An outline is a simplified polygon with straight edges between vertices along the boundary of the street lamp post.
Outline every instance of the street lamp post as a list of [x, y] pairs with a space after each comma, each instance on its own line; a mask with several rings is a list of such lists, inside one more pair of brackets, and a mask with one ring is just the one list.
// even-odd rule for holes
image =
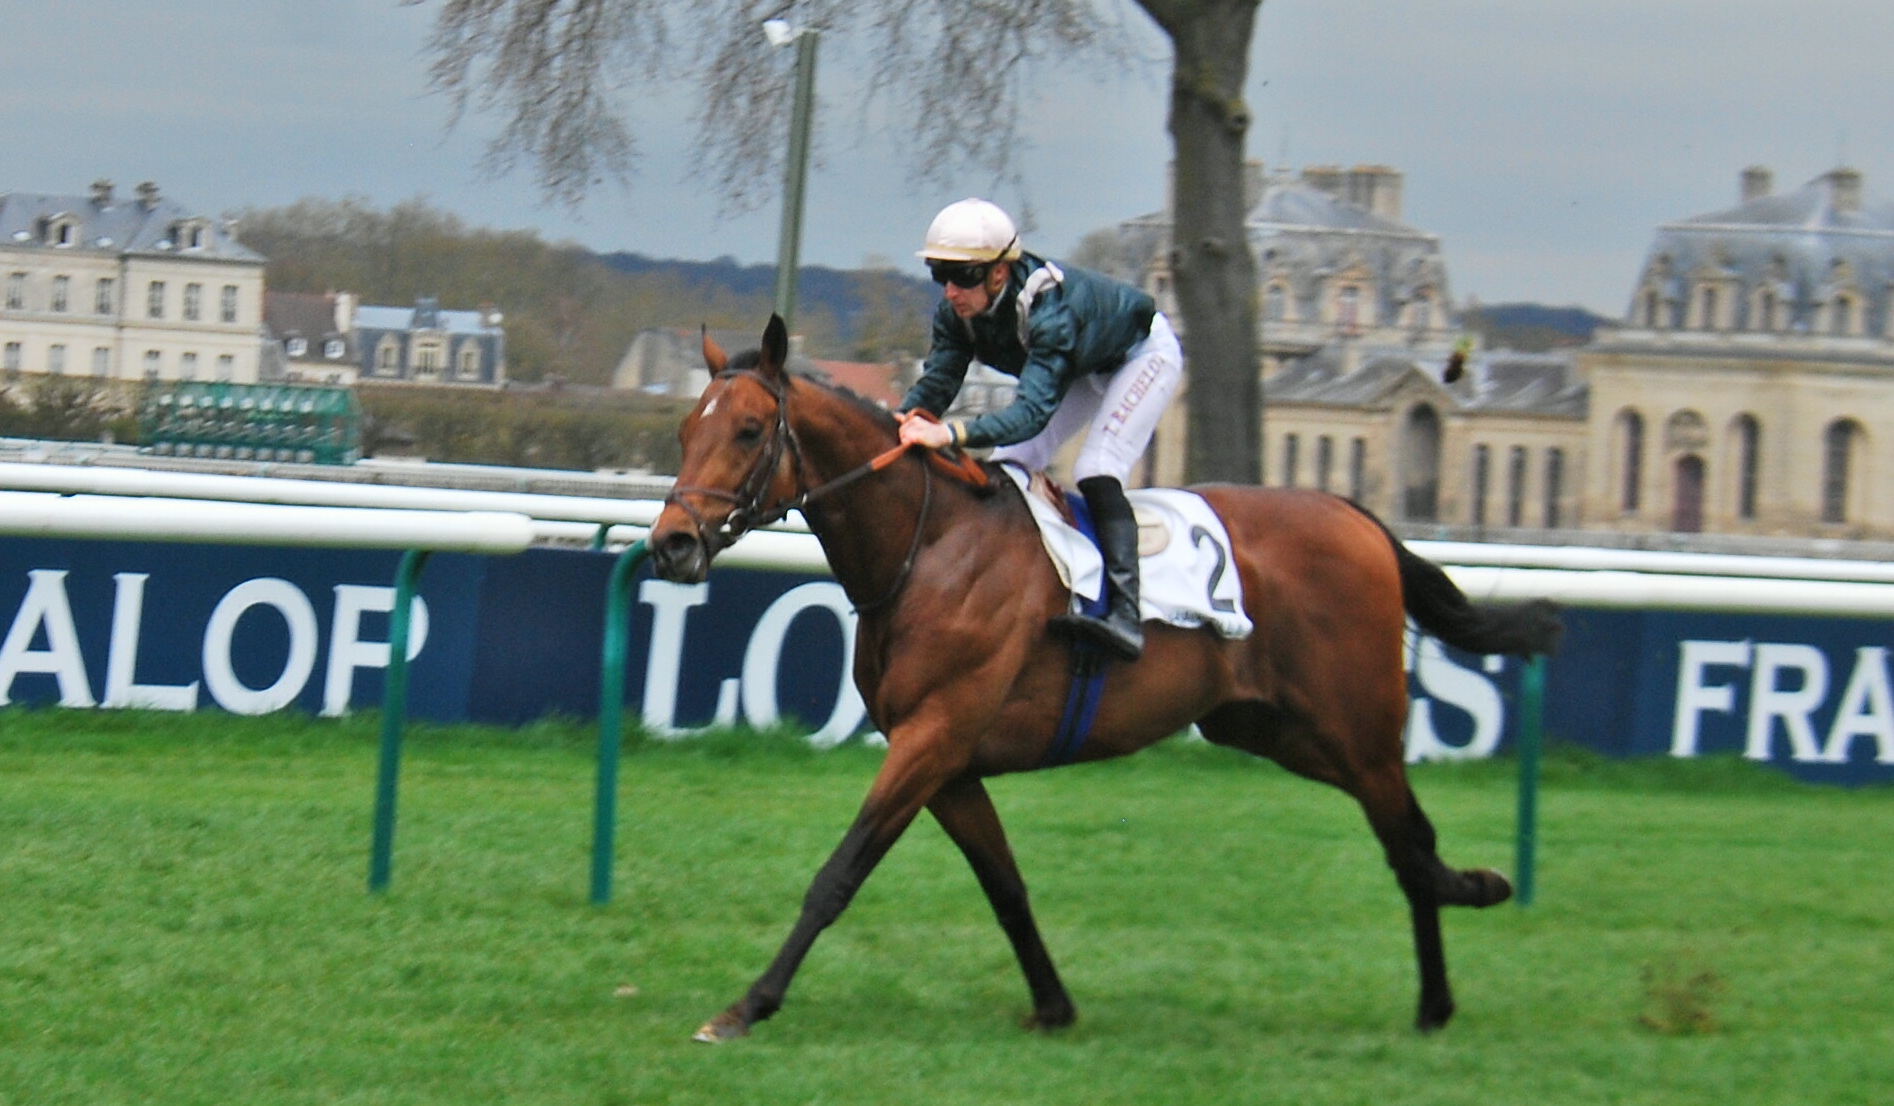
[[772, 46], [796, 45], [796, 87], [792, 110], [790, 142], [786, 163], [784, 194], [779, 237], [775, 293], [776, 312], [788, 326], [792, 322], [796, 301], [796, 281], [814, 92], [817, 32], [810, 28], [796, 28], [781, 20], [768, 20], [762, 26]]

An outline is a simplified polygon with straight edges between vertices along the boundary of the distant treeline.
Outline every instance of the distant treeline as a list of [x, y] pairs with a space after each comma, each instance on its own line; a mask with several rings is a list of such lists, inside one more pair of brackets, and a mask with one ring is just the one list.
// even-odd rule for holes
[[[406, 307], [422, 296], [436, 296], [444, 307], [467, 310], [491, 304], [504, 314], [510, 380], [605, 384], [634, 335], [645, 328], [707, 326], [759, 332], [773, 307], [773, 267], [740, 265], [729, 259], [710, 262], [658, 261], [627, 252], [601, 256], [572, 243], [548, 243], [532, 231], [476, 228], [418, 198], [383, 210], [360, 198], [310, 199], [282, 207], [247, 210], [240, 215], [240, 238], [267, 258], [266, 281], [271, 290], [310, 293], [350, 291], [367, 303]], [[796, 328], [810, 357], [879, 361], [924, 353], [932, 289], [924, 282], [886, 270], [843, 271], [808, 266], [800, 271]]]

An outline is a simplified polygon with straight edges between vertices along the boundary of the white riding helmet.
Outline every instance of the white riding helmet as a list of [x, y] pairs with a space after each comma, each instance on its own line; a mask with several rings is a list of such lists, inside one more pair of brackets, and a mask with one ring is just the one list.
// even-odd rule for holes
[[958, 262], [986, 262], [1016, 259], [1020, 254], [1017, 231], [1013, 221], [1000, 207], [986, 200], [967, 198], [949, 205], [939, 212], [928, 227], [924, 248], [916, 255], [927, 260]]

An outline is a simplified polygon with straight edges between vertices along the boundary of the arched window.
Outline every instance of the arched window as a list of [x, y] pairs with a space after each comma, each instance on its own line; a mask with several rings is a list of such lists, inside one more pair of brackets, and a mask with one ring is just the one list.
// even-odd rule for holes
[[1841, 523], [1848, 521], [1848, 509], [1851, 496], [1854, 464], [1863, 434], [1862, 426], [1852, 419], [1840, 419], [1830, 424], [1825, 431], [1822, 497], [1822, 522]]
[[1638, 411], [1626, 410], [1618, 416], [1618, 431], [1621, 484], [1620, 510], [1628, 515], [1639, 512], [1641, 501], [1642, 459], [1644, 445], [1644, 421]]
[[1431, 406], [1420, 405], [1410, 411], [1405, 421], [1402, 444], [1403, 518], [1412, 521], [1436, 522], [1438, 515], [1439, 460], [1441, 428], [1439, 416]]
[[1735, 512], [1739, 519], [1752, 520], [1756, 517], [1760, 440], [1760, 424], [1756, 418], [1748, 414], [1737, 416], [1733, 426], [1737, 478]]
[[1676, 532], [1693, 533], [1702, 531], [1702, 513], [1705, 467], [1702, 458], [1695, 454], [1684, 454], [1677, 457], [1674, 463], [1674, 497], [1671, 529]]
[[1286, 321], [1288, 317], [1287, 308], [1288, 298], [1286, 289], [1279, 283], [1272, 283], [1266, 288], [1264, 300], [1265, 321], [1272, 322]]
[[1491, 480], [1491, 448], [1485, 444], [1479, 444], [1474, 447], [1473, 458], [1471, 496], [1469, 520], [1472, 525], [1483, 528], [1487, 523], [1487, 503]]
[[1507, 526], [1516, 528], [1523, 525], [1528, 465], [1528, 452], [1525, 446], [1514, 446], [1509, 449], [1507, 483]]
[[1554, 446], [1546, 451], [1543, 497], [1544, 509], [1543, 515], [1545, 529], [1558, 529], [1562, 523], [1560, 504], [1563, 489], [1564, 451]]
[[1854, 333], [1856, 315], [1855, 302], [1852, 296], [1845, 294], [1840, 294], [1832, 301], [1830, 324], [1831, 333], [1838, 336], [1846, 336]]

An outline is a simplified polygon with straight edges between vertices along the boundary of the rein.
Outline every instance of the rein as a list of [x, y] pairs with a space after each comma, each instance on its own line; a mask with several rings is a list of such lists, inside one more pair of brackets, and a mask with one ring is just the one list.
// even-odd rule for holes
[[[714, 532], [720, 547], [726, 547], [749, 531], [776, 521], [863, 478], [886, 469], [910, 451], [911, 443], [900, 443], [848, 471], [812, 488], [805, 488], [805, 469], [801, 447], [787, 418], [787, 384], [780, 388], [762, 373], [752, 369], [732, 369], [719, 376], [748, 375], [757, 381], [776, 401], [777, 414], [767, 443], [753, 467], [735, 491], [705, 486], [674, 486], [664, 501], [682, 508], [706, 542]], [[987, 474], [977, 461], [963, 453], [951, 460], [931, 451], [923, 464], [923, 496], [910, 546], [891, 587], [877, 599], [854, 606], [857, 614], [886, 605], [903, 589], [918, 555], [932, 501], [933, 470], [937, 465], [951, 475], [977, 488], [987, 485]], [[767, 508], [761, 503], [774, 472], [779, 468], [785, 451], [789, 454], [797, 493]], [[695, 508], [681, 497], [691, 495], [731, 502], [734, 506], [721, 527], [713, 531]]]

